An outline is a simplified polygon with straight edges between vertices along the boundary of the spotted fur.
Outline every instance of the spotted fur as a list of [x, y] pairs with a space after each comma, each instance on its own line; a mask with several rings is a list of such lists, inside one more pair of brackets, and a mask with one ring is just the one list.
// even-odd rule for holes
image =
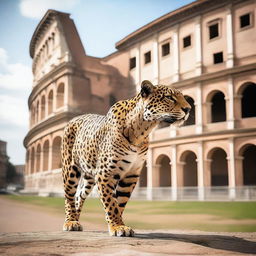
[[190, 107], [180, 91], [163, 85], [154, 86], [147, 80], [142, 82], [140, 93], [132, 99], [120, 101], [112, 106], [106, 116], [91, 114], [83, 115], [75, 118], [68, 123], [65, 129], [62, 144], [62, 163], [65, 198], [65, 208], [66, 218], [64, 224], [63, 229], [67, 231], [79, 231], [83, 229], [79, 222], [79, 218], [84, 201], [96, 183], [100, 196], [105, 212], [110, 235], [119, 236], [133, 236], [134, 232], [131, 228], [125, 225], [122, 219], [122, 215], [125, 207], [138, 180], [142, 166], [145, 160], [148, 147], [148, 137], [150, 132], [163, 120], [173, 124], [181, 124], [188, 118]]

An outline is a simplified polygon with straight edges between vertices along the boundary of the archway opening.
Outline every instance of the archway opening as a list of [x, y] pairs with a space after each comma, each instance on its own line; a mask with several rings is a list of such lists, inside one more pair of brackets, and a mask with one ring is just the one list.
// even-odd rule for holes
[[188, 151], [184, 153], [184, 156], [182, 160], [185, 163], [183, 167], [183, 185], [186, 186], [197, 186], [198, 184], [197, 162], [196, 161], [197, 158], [194, 152], [190, 151]]
[[221, 148], [216, 148], [212, 153], [212, 155], [211, 160], [212, 158], [211, 166], [211, 186], [228, 186], [228, 171], [227, 156], [226, 152], [222, 149]]
[[249, 83], [244, 89], [242, 93], [242, 118], [255, 117], [256, 117], [256, 84], [252, 83]]
[[51, 90], [48, 95], [48, 114], [51, 114], [53, 111], [53, 91]]
[[59, 84], [57, 91], [57, 108], [59, 108], [63, 106], [64, 106], [64, 83], [60, 83], [62, 84]]
[[191, 108], [188, 119], [187, 120], [184, 124], [185, 126], [194, 125], [195, 123], [195, 107], [194, 100], [193, 98], [189, 96], [185, 96], [185, 98], [187, 101], [191, 106]]
[[159, 160], [158, 163], [160, 165], [159, 168], [159, 185], [160, 187], [164, 187], [171, 186], [171, 168], [170, 161], [169, 157], [165, 155], [161, 155]]
[[42, 171], [40, 169], [41, 155], [41, 147], [39, 143], [36, 150], [36, 170], [34, 171], [38, 172]]
[[223, 93], [219, 91], [213, 95], [213, 96], [211, 100], [211, 114], [212, 120], [211, 118], [212, 123], [219, 122], [227, 121], [226, 120], [226, 106], [225, 97]]
[[147, 187], [147, 170], [146, 161], [145, 161], [141, 170], [140, 178], [139, 183], [140, 187]]
[[61, 143], [61, 139], [58, 135], [58, 137], [54, 138], [52, 148], [52, 169], [56, 169], [61, 168], [61, 155], [60, 151]]
[[48, 140], [44, 142], [43, 147], [43, 171], [47, 171], [49, 168], [49, 142]]
[[243, 184], [246, 185], [256, 185], [256, 146], [254, 145], [248, 145], [245, 149], [242, 155], [243, 157]]
[[41, 103], [41, 120], [45, 118], [45, 96], [42, 96]]

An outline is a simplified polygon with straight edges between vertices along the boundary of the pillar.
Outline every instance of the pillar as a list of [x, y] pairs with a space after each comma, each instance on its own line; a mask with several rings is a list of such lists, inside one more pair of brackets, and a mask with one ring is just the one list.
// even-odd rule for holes
[[64, 87], [64, 111], [68, 111], [68, 104], [69, 100], [68, 102], [69, 96], [69, 85], [67, 81], [68, 81], [68, 78], [66, 82], [65, 80]]
[[226, 98], [227, 102], [227, 107], [228, 111], [227, 112], [228, 116], [227, 117], [227, 121], [228, 129], [234, 129], [235, 127], [234, 109], [234, 93], [233, 78], [230, 76], [228, 79], [227, 84], [228, 82], [228, 98]]
[[196, 89], [196, 100], [195, 104], [196, 120], [196, 133], [199, 134], [203, 132], [203, 120], [202, 103], [202, 92], [201, 83], [198, 83]]
[[227, 157], [228, 163], [228, 169], [229, 187], [229, 197], [230, 199], [234, 199], [235, 197], [235, 185], [236, 187], [235, 176], [236, 171], [235, 168], [235, 157], [234, 142], [234, 138], [230, 138], [228, 141], [229, 151], [229, 156]]
[[154, 84], [158, 84], [159, 82], [159, 58], [158, 43], [158, 39], [157, 35], [156, 35], [153, 42], [153, 82]]
[[138, 93], [140, 90], [140, 85], [141, 81], [140, 74], [141, 76], [140, 72], [141, 74], [140, 61], [140, 45], [138, 45], [136, 49], [135, 58], [136, 56], [136, 63], [135, 78], [136, 89]]
[[196, 56], [196, 75], [199, 76], [202, 74], [202, 47], [201, 30], [201, 16], [199, 16], [196, 18], [195, 31], [195, 38]]
[[232, 17], [232, 9], [230, 4], [227, 9], [226, 23], [227, 39], [227, 58], [226, 67], [228, 68], [232, 68], [234, 65], [234, 60], [233, 43], [233, 34]]
[[204, 169], [203, 152], [203, 142], [198, 142], [198, 157], [196, 161], [197, 161], [198, 180], [198, 198], [200, 201], [204, 200]]
[[174, 65], [174, 69], [173, 82], [175, 82], [179, 81], [179, 72], [180, 74], [179, 67], [179, 36], [178, 30], [179, 28], [177, 25], [174, 29], [173, 36], [173, 51]]
[[53, 112], [54, 114], [57, 108], [57, 83], [56, 82], [52, 82], [54, 83], [53, 90]]
[[147, 154], [147, 200], [152, 200], [153, 196], [152, 194], [153, 180], [153, 155], [152, 148], [149, 148]]
[[177, 200], [177, 149], [176, 145], [172, 145], [171, 148], [171, 172], [172, 192], [172, 200], [175, 201]]

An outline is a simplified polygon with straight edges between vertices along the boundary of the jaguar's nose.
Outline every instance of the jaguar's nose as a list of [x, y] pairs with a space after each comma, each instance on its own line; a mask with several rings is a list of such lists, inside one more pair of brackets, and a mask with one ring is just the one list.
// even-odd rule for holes
[[186, 108], [182, 108], [182, 110], [183, 110], [185, 114], [189, 113], [189, 112], [191, 108], [187, 107]]

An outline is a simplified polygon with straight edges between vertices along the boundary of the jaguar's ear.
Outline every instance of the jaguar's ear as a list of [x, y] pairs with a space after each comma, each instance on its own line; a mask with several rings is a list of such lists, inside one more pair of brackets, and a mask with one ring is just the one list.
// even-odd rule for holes
[[142, 80], [141, 87], [141, 96], [144, 98], [146, 98], [152, 93], [154, 89], [154, 85], [149, 81], [148, 80], [144, 80], [143, 82]]

